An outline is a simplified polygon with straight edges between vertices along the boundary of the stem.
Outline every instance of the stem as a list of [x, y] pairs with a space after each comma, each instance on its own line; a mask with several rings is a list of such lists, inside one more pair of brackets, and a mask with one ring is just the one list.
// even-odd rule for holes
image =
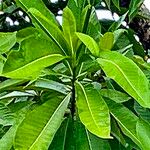
[[[76, 111], [76, 96], [75, 98], [76, 94], [75, 87], [75, 82], [77, 78], [76, 75], [76, 60], [77, 62], [76, 58], [77, 60], [76, 55], [75, 52], [72, 56], [72, 69], [73, 73], [72, 82], [72, 94], [71, 109], [71, 114], [73, 119]], [[87, 30], [89, 22], [92, 9], [92, 5], [88, 10], [86, 16], [85, 23], [84, 24], [83, 31], [81, 32], [86, 33], [87, 31]], [[77, 52], [79, 50], [78, 48]]]

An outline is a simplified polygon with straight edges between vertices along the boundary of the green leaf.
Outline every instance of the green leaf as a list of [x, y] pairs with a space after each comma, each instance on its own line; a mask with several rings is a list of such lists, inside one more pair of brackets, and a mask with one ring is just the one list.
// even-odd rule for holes
[[122, 103], [128, 101], [130, 98], [128, 95], [119, 91], [114, 90], [110, 89], [104, 89], [100, 90], [101, 95], [104, 97], [106, 97], [116, 102], [117, 103]]
[[109, 0], [105, 0], [106, 3], [108, 8], [110, 9], [110, 7], [111, 1]]
[[146, 108], [144, 108], [141, 106], [136, 102], [134, 104], [134, 109], [139, 116], [143, 119], [149, 122], [150, 124], [150, 109]]
[[0, 124], [4, 126], [8, 126], [13, 124], [15, 119], [13, 118], [15, 117], [13, 113], [12, 113], [8, 107], [1, 103], [0, 104]]
[[12, 87], [14, 87], [19, 84], [26, 82], [25, 80], [12, 79], [8, 79], [0, 83], [0, 91], [4, 91], [9, 88]]
[[8, 51], [15, 45], [16, 41], [16, 32], [8, 33], [4, 33], [0, 32], [0, 53], [4, 53]]
[[37, 29], [32, 27], [27, 27], [29, 28], [25, 28], [23, 29], [18, 31], [16, 37], [17, 35], [17, 42], [20, 43], [24, 40], [31, 37], [36, 37], [41, 36], [40, 33], [41, 32]]
[[128, 13], [127, 11], [125, 14], [120, 17], [118, 21], [113, 23], [108, 30], [109, 31], [114, 31], [118, 29], [121, 25], [125, 19]]
[[67, 6], [63, 11], [63, 21], [62, 25], [64, 36], [66, 40], [70, 46], [72, 50], [73, 51], [76, 46], [77, 40], [75, 33], [76, 31], [76, 21], [72, 12]]
[[130, 1], [129, 10], [129, 22], [135, 17], [140, 7], [144, 1], [145, 0], [132, 0]]
[[[45, 56], [27, 64], [24, 66], [19, 67], [15, 70], [12, 70], [9, 72], [6, 71], [9, 70], [9, 66], [5, 66], [4, 69], [3, 76], [4, 76], [16, 79], [31, 78], [36, 76], [33, 75], [36, 75], [37, 76], [39, 72], [40, 71], [44, 68], [52, 65], [64, 59], [66, 57], [61, 56], [63, 55], [57, 54], [53, 54], [51, 55]], [[35, 73], [37, 74], [34, 74]]]
[[144, 74], [133, 61], [126, 57], [116, 52], [110, 52], [106, 51], [100, 53], [101, 58], [98, 58], [97, 60], [101, 67], [109, 78], [113, 79], [116, 82], [130, 95], [139, 103], [144, 107], [146, 107], [150, 108], [150, 98], [149, 100], [150, 95], [149, 88], [148, 86], [149, 82]]
[[113, 48], [114, 40], [114, 34], [111, 32], [107, 32], [107, 34], [106, 32], [100, 40], [100, 49], [103, 50], [111, 50], [112, 46]]
[[13, 145], [13, 142], [14, 138], [17, 128], [17, 127], [18, 126], [14, 125], [11, 127], [10, 128], [0, 140], [0, 146], [1, 150], [10, 150]]
[[111, 138], [110, 135], [110, 120], [109, 111], [107, 106], [100, 94], [92, 85], [86, 86], [88, 87], [83, 87], [82, 83], [76, 82], [77, 101], [77, 105], [79, 116], [81, 121], [90, 132], [99, 137], [104, 138]]
[[16, 135], [15, 142], [15, 149], [21, 150], [23, 149], [27, 149], [31, 150], [40, 149], [47, 150], [56, 132], [60, 126], [63, 119], [64, 114], [70, 100], [70, 94], [63, 99], [56, 97], [49, 100], [40, 106], [36, 108], [26, 116], [26, 117], [18, 128]]
[[29, 11], [32, 15], [38, 24], [39, 25], [39, 29], [40, 29], [49, 37], [50, 37], [57, 46], [62, 52], [62, 53], [66, 54], [67, 48], [66, 40], [65, 40], [62, 32], [56, 24], [55, 24], [45, 16], [41, 13], [42, 12], [34, 8], [30, 8]]
[[66, 150], [65, 147], [65, 143], [67, 146], [66, 139], [67, 141], [66, 137], [69, 123], [69, 119], [65, 119], [62, 123], [60, 127], [55, 135], [55, 137], [54, 137], [52, 142], [49, 148], [49, 150]]
[[142, 143], [142, 147], [143, 145], [142, 150], [148, 150], [150, 145], [150, 124], [146, 122], [143, 120], [139, 119], [136, 126], [137, 136], [140, 140]]
[[24, 97], [29, 96], [27, 97], [32, 97], [36, 95], [35, 92], [30, 90], [30, 91], [21, 92], [19, 91], [14, 91], [2, 96], [0, 96], [0, 100], [8, 98], [15, 98], [20, 97]]
[[121, 104], [116, 103], [109, 99], [107, 101], [105, 98], [105, 102], [106, 101], [110, 111], [112, 115], [119, 124], [124, 134], [129, 137], [140, 147], [142, 146], [142, 144], [140, 140], [140, 138], [139, 140], [136, 134], [136, 126], [138, 119], [139, 118], [135, 115], [129, 110]]
[[82, 31], [83, 27], [82, 29], [82, 24], [81, 21], [82, 23], [81, 17], [82, 19], [82, 11], [84, 7], [87, 0], [69, 0], [67, 6], [69, 7], [72, 12], [74, 16], [76, 21], [77, 31]]
[[95, 40], [91, 37], [82, 33], [76, 33], [76, 34], [78, 37], [86, 46], [94, 56], [99, 56], [100, 51], [100, 47], [99, 49], [98, 45]]
[[59, 92], [63, 94], [67, 94], [69, 90], [66, 85], [62, 84], [52, 80], [44, 79], [41, 79], [37, 80], [33, 86], [36, 87], [44, 89], [44, 88], [47, 89], [54, 90]]
[[112, 1], [116, 7], [120, 10], [120, 5], [119, 7], [120, 1], [118, 0], [112, 0]]
[[[28, 78], [34, 78], [38, 76], [41, 70], [58, 62], [65, 58], [65, 57], [59, 54], [55, 54], [55, 53], [59, 53], [59, 50], [53, 42], [45, 40], [46, 39], [36, 39], [32, 37], [25, 40], [21, 43], [21, 46], [19, 51], [12, 51], [8, 57], [3, 69], [3, 76], [19, 79]], [[33, 46], [34, 44], [34, 48]]]
[[32, 1], [28, 0], [16, 0], [17, 5], [21, 7], [27, 11], [31, 8], [34, 8], [41, 12], [46, 18], [49, 18], [47, 19], [54, 23], [57, 24], [57, 22], [54, 15], [50, 12], [43, 2], [42, 0], [36, 0]]
[[27, 112], [29, 111], [30, 105], [27, 106], [27, 104], [23, 109], [19, 110], [18, 114], [16, 116], [14, 123], [5, 134], [0, 140], [0, 146], [1, 150], [10, 150], [13, 145], [15, 136], [16, 134], [17, 129], [19, 125], [23, 120]]

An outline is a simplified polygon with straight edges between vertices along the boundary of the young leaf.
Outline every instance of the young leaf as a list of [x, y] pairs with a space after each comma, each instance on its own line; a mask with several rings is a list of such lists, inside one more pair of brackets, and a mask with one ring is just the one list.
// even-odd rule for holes
[[72, 12], [67, 6], [63, 11], [63, 21], [62, 25], [64, 36], [66, 40], [70, 46], [72, 50], [73, 51], [76, 45], [77, 41], [76, 34], [75, 36], [76, 28], [76, 21]]
[[100, 53], [101, 58], [98, 58], [97, 60], [100, 65], [108, 77], [109, 77], [115, 81], [130, 95], [139, 103], [144, 107], [146, 107], [150, 108], [150, 98], [149, 100], [150, 94], [149, 88], [148, 86], [149, 82], [144, 74], [133, 61], [126, 57], [116, 52], [110, 52], [106, 51]]
[[89, 36], [82, 33], [76, 33], [76, 34], [78, 37], [86, 46], [94, 56], [99, 56], [100, 48], [99, 49], [98, 45], [94, 39]]
[[106, 32], [100, 40], [100, 49], [103, 50], [111, 50], [112, 46], [113, 48], [114, 40], [114, 34], [110, 32], [107, 32], [107, 34]]
[[82, 20], [81, 19], [82, 14], [82, 10], [84, 7], [87, 0], [69, 0], [67, 5], [70, 9], [72, 12], [74, 16], [76, 21], [77, 31], [82, 31], [83, 28], [81, 27], [82, 25], [81, 26], [82, 22], [81, 24]]
[[4, 33], [0, 32], [0, 53], [4, 53], [8, 51], [15, 45], [16, 41], [16, 32], [10, 33]]
[[111, 138], [110, 135], [110, 120], [109, 111], [107, 106], [100, 94], [91, 84], [89, 87], [83, 87], [82, 83], [76, 82], [77, 101], [77, 102], [77, 106], [79, 115], [81, 121], [90, 132], [99, 137], [104, 138]]
[[29, 113], [21, 124], [18, 128], [16, 135], [15, 142], [15, 148], [19, 150], [26, 149], [34, 150], [37, 149], [48, 149], [49, 146], [56, 132], [60, 126], [63, 119], [64, 114], [70, 100], [70, 94], [63, 99], [63, 100], [59, 98], [56, 97], [49, 100], [40, 106], [36, 108], [31, 112]]

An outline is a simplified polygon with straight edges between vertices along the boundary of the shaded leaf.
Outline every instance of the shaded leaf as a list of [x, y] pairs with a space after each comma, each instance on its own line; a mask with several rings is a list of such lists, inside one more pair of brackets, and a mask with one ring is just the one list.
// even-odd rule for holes
[[110, 99], [118, 103], [122, 103], [127, 101], [131, 98], [126, 94], [112, 89], [103, 89], [101, 90], [100, 91], [101, 95]]
[[38, 87], [43, 89], [46, 88], [44, 89], [49, 89], [57, 91], [63, 94], [67, 94], [69, 90], [66, 85], [60, 83], [52, 80], [44, 79], [40, 79], [36, 81], [34, 85], [36, 87]]
[[140, 147], [142, 147], [142, 142], [141, 144], [140, 138], [139, 140], [136, 134], [136, 126], [138, 119], [139, 118], [135, 115], [129, 110], [121, 104], [116, 103], [111, 100], [108, 99], [107, 101], [105, 98], [105, 102], [106, 101], [110, 111], [112, 115], [119, 124], [124, 134], [129, 137]]
[[56, 97], [49, 100], [40, 106], [36, 108], [31, 112], [29, 113], [21, 124], [18, 128], [15, 140], [15, 148], [19, 150], [26, 149], [34, 150], [35, 149], [48, 149], [49, 146], [56, 132], [60, 126], [66, 109], [70, 100], [70, 94], [63, 99], [59, 98]]

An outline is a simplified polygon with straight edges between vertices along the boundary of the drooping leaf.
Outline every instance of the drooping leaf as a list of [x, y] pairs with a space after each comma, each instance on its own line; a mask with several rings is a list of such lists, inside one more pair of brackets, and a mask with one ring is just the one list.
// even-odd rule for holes
[[4, 53], [8, 51], [15, 45], [16, 41], [16, 32], [8, 33], [6, 33], [0, 32], [0, 53]]
[[23, 92], [18, 91], [14, 91], [5, 95], [1, 96], [0, 95], [0, 100], [8, 98], [12, 98], [15, 97], [13, 98], [22, 97], [27, 97], [25, 96], [32, 97], [36, 95], [36, 94], [33, 90], [31, 91], [32, 90]]
[[106, 97], [118, 103], [120, 103], [128, 101], [130, 98], [127, 94], [121, 92], [111, 89], [103, 89], [100, 91], [102, 96]]
[[46, 79], [40, 79], [38, 80], [37, 80], [33, 86], [36, 87], [41, 88], [54, 90], [59, 92], [63, 94], [67, 94], [69, 90], [70, 89], [66, 88], [68, 87], [63, 84], [59, 83], [58, 82]]
[[140, 139], [138, 139], [136, 132], [136, 126], [138, 119], [139, 118], [135, 115], [129, 110], [121, 104], [116, 103], [109, 99], [107, 101], [105, 98], [105, 102], [106, 101], [110, 111], [112, 115], [119, 124], [124, 134], [131, 138], [139, 147], [142, 147], [142, 143], [141, 143]]
[[99, 137], [104, 138], [111, 138], [110, 135], [110, 120], [109, 111], [107, 106], [100, 94], [92, 85], [85, 87], [80, 83], [76, 81], [77, 102], [77, 106], [79, 115], [81, 121], [90, 132]]
[[8, 79], [0, 83], [0, 91], [3, 91], [7, 89], [8, 88], [12, 87], [13, 85], [13, 87], [19, 84], [26, 82], [25, 80], [13, 79]]
[[100, 51], [100, 47], [99, 49], [98, 45], [94, 39], [89, 36], [82, 33], [76, 33], [76, 34], [78, 37], [86, 46], [94, 56], [99, 56]]
[[[32, 77], [37, 76], [42, 69], [49, 66], [54, 64], [60, 61], [65, 58], [65, 57], [59, 54], [59, 50], [55, 45], [55, 44], [51, 42], [44, 39], [35, 39], [32, 37], [23, 41], [22, 43], [19, 51], [12, 51], [8, 57], [3, 69], [3, 75], [7, 77], [15, 78], [20, 79]], [[34, 44], [34, 48], [33, 46]]]
[[116, 82], [130, 95], [139, 103], [144, 107], [146, 107], [150, 108], [150, 101], [149, 97], [150, 94], [148, 85], [149, 83], [145, 75], [144, 74], [133, 61], [126, 57], [116, 52], [101, 52], [100, 55], [102, 57], [97, 59], [97, 60], [101, 67], [103, 69], [107, 76], [114, 80]]
[[31, 112], [29, 113], [21, 124], [18, 128], [15, 140], [15, 148], [19, 150], [26, 149], [34, 150], [37, 149], [48, 149], [49, 146], [56, 132], [60, 126], [63, 119], [64, 114], [70, 100], [70, 94], [63, 99], [56, 97], [49, 100], [40, 106], [36, 108]]

